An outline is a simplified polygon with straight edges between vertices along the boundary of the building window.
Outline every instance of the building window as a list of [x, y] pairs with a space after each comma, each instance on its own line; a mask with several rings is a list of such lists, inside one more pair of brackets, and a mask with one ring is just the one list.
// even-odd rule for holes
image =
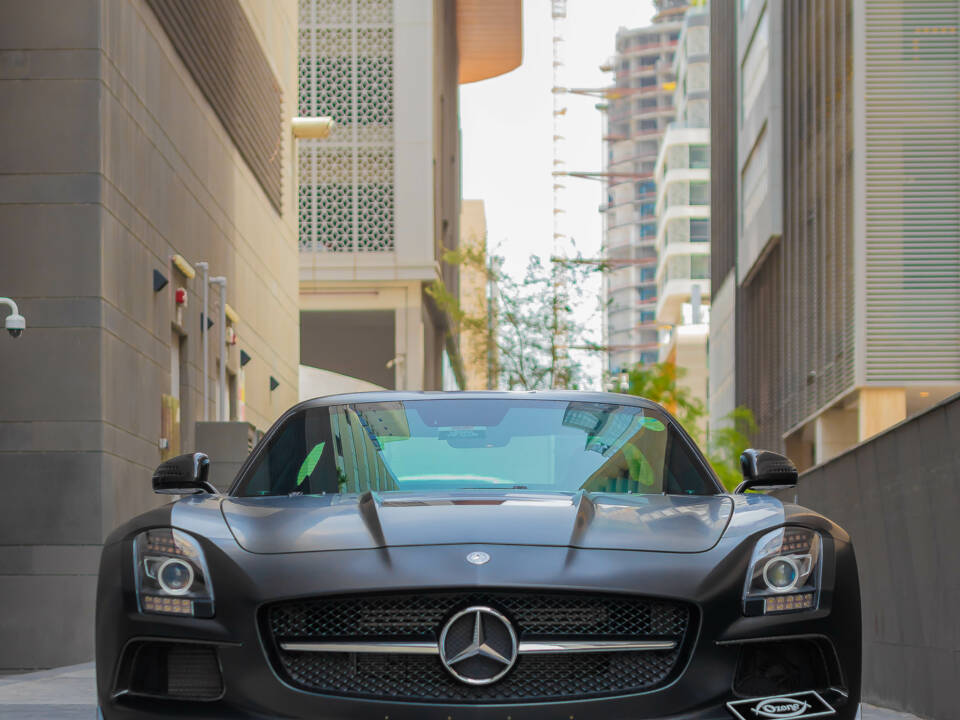
[[658, 123], [656, 119], [644, 119], [639, 122], [639, 127], [641, 131], [650, 131], [658, 129]]
[[638, 105], [639, 109], [655, 109], [658, 105], [658, 99], [655, 97], [651, 97], [649, 98], [643, 98], [639, 100]]
[[646, 203], [642, 203], [640, 207], [640, 212], [641, 216], [655, 216], [655, 203], [651, 202]]
[[710, 219], [690, 219], [690, 242], [710, 242]]
[[654, 182], [649, 180], [636, 183], [635, 188], [636, 198], [639, 199], [645, 196], [654, 194], [656, 191], [656, 187]]
[[744, 59], [741, 76], [741, 105], [740, 119], [742, 124], [745, 118], [751, 114], [767, 75], [768, 71], [768, 47], [769, 43], [767, 13], [764, 10]]
[[703, 254], [691, 256], [691, 268], [690, 277], [693, 279], [710, 279], [710, 259], [709, 255]]
[[689, 167], [692, 169], [708, 169], [710, 166], [710, 149], [708, 145], [691, 145], [689, 148]]
[[655, 77], [644, 77], [640, 78], [639, 85], [640, 88], [648, 88], [656, 85], [657, 81]]
[[659, 148], [659, 144], [657, 140], [651, 140], [637, 143], [636, 147], [637, 155], [641, 157], [656, 157]]
[[689, 205], [710, 205], [710, 186], [709, 182], [691, 182], [689, 192]]

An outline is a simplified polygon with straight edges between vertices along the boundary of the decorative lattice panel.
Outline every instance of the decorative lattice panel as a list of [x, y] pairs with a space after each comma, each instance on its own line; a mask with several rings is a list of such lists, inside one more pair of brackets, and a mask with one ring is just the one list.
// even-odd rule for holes
[[394, 209], [393, 0], [299, 0], [299, 111], [301, 116], [331, 116], [338, 124], [327, 140], [301, 140], [299, 146], [299, 232], [301, 251], [381, 252], [394, 250], [395, 234]]

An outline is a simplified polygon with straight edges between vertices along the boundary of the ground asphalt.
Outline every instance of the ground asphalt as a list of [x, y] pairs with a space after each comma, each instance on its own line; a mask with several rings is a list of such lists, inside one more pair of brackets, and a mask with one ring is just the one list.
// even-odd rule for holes
[[[79, 665], [26, 674], [0, 676], [0, 719], [9, 720], [94, 720], [96, 713], [93, 663]], [[866, 705], [863, 705], [862, 720], [921, 720], [915, 716]]]

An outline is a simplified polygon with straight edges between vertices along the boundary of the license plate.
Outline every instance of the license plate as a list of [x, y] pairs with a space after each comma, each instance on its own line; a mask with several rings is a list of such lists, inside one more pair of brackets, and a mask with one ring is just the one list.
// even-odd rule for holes
[[777, 720], [814, 718], [832, 716], [836, 714], [834, 709], [815, 691], [801, 692], [761, 698], [753, 698], [728, 702], [726, 708], [739, 720]]

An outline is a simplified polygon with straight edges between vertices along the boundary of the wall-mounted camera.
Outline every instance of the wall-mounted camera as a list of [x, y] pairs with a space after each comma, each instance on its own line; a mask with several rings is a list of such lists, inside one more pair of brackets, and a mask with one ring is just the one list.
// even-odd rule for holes
[[21, 336], [26, 327], [26, 322], [24, 316], [20, 315], [18, 308], [15, 302], [8, 298], [0, 297], [0, 304], [4, 304], [10, 307], [11, 313], [5, 318], [5, 328], [13, 338], [17, 338]]

